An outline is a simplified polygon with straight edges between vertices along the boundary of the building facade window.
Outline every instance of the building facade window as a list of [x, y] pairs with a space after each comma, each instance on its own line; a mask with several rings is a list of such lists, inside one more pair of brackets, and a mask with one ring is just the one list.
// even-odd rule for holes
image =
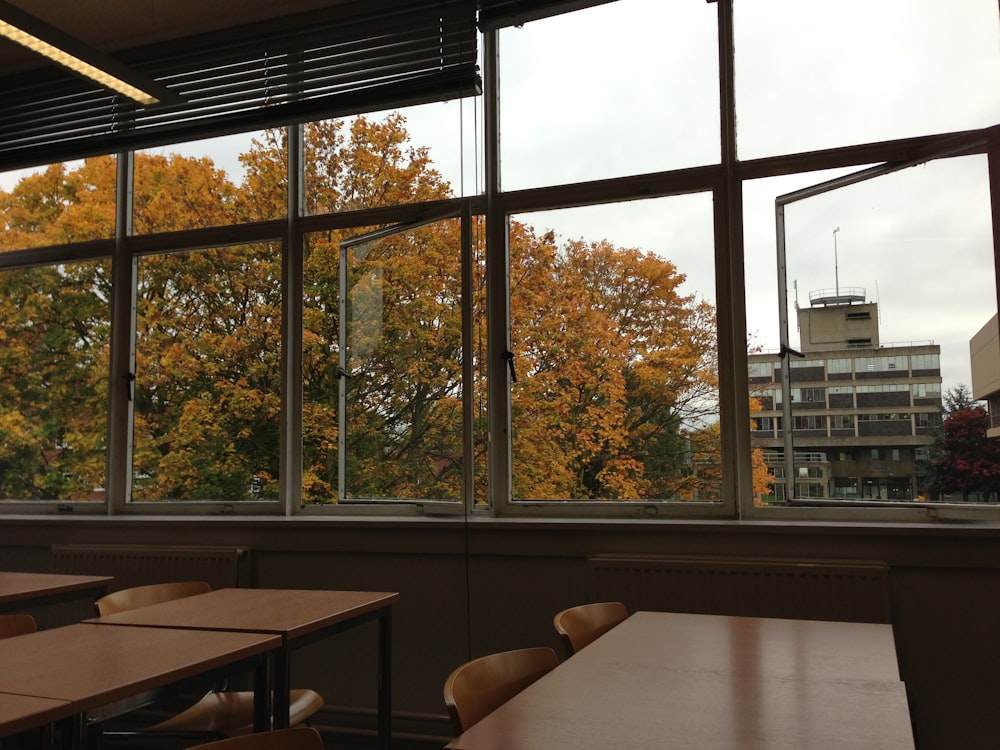
[[794, 417], [794, 428], [797, 430], [804, 430], [813, 431], [826, 429], [826, 416], [804, 415]]
[[827, 373], [834, 374], [849, 374], [853, 371], [852, 366], [852, 360], [849, 358], [834, 358], [826, 360]]
[[940, 354], [915, 354], [912, 358], [912, 366], [914, 371], [940, 371]]
[[915, 383], [911, 385], [912, 394], [914, 398], [930, 398], [941, 399], [941, 383]]

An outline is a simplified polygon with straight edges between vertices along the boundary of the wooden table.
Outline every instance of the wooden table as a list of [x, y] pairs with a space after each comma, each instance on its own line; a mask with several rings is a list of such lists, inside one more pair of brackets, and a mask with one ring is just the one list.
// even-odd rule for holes
[[68, 701], [6, 693], [0, 693], [0, 737], [6, 737], [43, 726], [71, 715], [72, 711]]
[[187, 629], [124, 627], [109, 628], [86, 623], [82, 623], [9, 638], [0, 642], [0, 692], [63, 702], [50, 705], [41, 723], [86, 712], [149, 690], [244, 663], [253, 668], [255, 675], [255, 727], [262, 730], [267, 726], [270, 685], [267, 657], [281, 649], [281, 637], [265, 633], [198, 632]]
[[389, 750], [391, 744], [391, 606], [400, 596], [394, 592], [232, 588], [215, 590], [207, 593], [89, 620], [93, 623], [278, 634], [282, 637], [283, 646], [275, 672], [274, 722], [276, 727], [287, 726], [290, 683], [290, 648], [344, 630], [373, 619], [379, 623], [378, 650], [378, 724], [379, 748]]
[[0, 611], [8, 611], [29, 606], [54, 603], [77, 598], [88, 591], [95, 599], [105, 594], [114, 577], [110, 576], [98, 576], [0, 571]]
[[448, 745], [453, 750], [538, 750], [564, 747], [576, 750], [639, 749], [786, 750], [914, 750], [904, 684], [896, 678], [895, 654], [888, 625], [856, 628], [856, 624], [658, 613], [636, 613], [483, 719]]
[[[884, 624], [704, 615], [677, 613], [637, 612], [628, 618], [624, 631], [640, 646], [651, 643], [661, 644], [655, 655], [656, 663], [663, 668], [682, 671], [746, 672], [798, 679], [900, 680], [900, 675], [891, 624]], [[616, 638], [597, 646], [599, 650], [620, 650]]]

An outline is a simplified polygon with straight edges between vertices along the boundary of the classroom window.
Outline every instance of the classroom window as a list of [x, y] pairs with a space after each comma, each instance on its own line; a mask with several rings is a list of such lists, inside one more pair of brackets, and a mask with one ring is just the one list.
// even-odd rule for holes
[[110, 348], [110, 264], [103, 260], [0, 271], [0, 496], [1, 500], [56, 501], [104, 501], [105, 483], [107, 367]]

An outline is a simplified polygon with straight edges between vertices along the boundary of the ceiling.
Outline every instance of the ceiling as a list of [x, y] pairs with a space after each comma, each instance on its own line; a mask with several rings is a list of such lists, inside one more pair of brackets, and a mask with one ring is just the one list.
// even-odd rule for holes
[[[13, 5], [101, 52], [113, 54], [119, 51], [241, 25], [264, 21], [301, 12], [355, 3], [366, 5], [383, 4], [354, 0], [91, 0], [85, 3], [78, 0], [7, 0]], [[0, 38], [0, 75], [8, 75], [46, 67], [54, 64], [8, 40]], [[390, 0], [396, 5], [406, 0]]]

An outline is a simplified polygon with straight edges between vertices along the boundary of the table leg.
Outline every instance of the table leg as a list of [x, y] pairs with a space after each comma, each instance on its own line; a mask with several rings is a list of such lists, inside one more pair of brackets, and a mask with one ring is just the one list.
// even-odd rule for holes
[[276, 663], [274, 672], [273, 723], [274, 729], [287, 728], [290, 722], [290, 657], [288, 644], [286, 640], [276, 654]]
[[378, 745], [381, 750], [391, 750], [391, 613], [390, 608], [385, 608], [379, 618], [379, 643], [378, 650], [379, 672], [378, 695]]
[[253, 673], [254, 705], [254, 715], [253, 720], [254, 732], [268, 731], [271, 727], [272, 662], [277, 661], [277, 657], [273, 660], [266, 654], [259, 659]]

